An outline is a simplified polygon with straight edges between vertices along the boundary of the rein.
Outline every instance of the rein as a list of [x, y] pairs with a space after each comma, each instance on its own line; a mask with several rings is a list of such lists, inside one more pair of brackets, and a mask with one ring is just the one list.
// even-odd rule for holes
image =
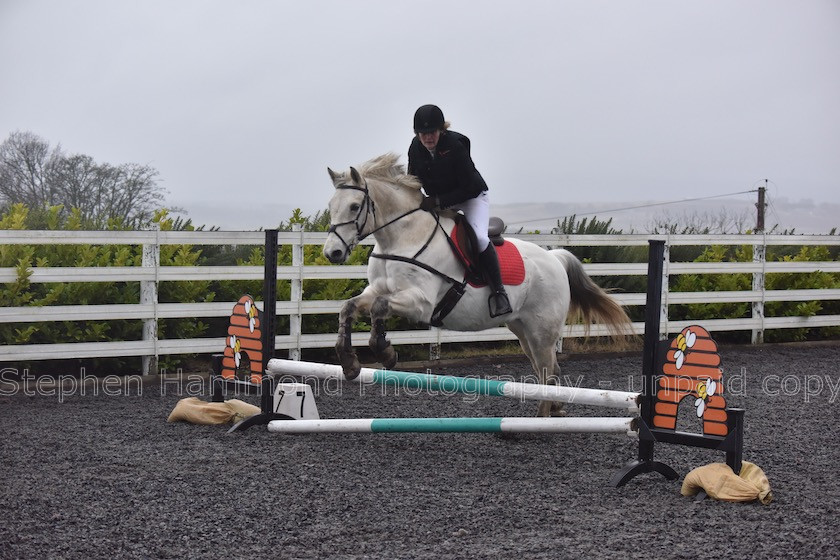
[[[428, 247], [439, 230], [447, 237], [440, 223], [440, 214], [434, 213], [436, 224], [427, 240], [421, 248], [415, 253], [413, 257], [407, 257], [396, 255], [373, 253], [370, 254], [370, 258], [378, 258], [384, 260], [389, 260], [407, 263], [416, 266], [434, 274], [443, 279], [451, 284], [461, 284], [465, 285], [465, 282], [461, 282], [447, 275], [433, 267], [417, 259]], [[386, 224], [386, 226], [409, 214], [418, 210], [417, 208]]]
[[[411, 214], [420, 210], [420, 207], [410, 210], [391, 220], [381, 226], [377, 227], [371, 231], [359, 237], [359, 241], [377, 232]], [[374, 223], [376, 220], [374, 214]]]
[[[370, 236], [409, 215], [420, 210], [420, 208], [415, 208], [404, 213], [365, 234], [362, 233], [366, 225], [368, 214], [372, 214], [374, 223], [376, 222], [375, 204], [369, 193], [366, 180], [363, 187], [354, 185], [342, 184], [335, 187], [336, 189], [357, 190], [364, 193], [364, 198], [355, 219], [331, 225], [327, 233], [334, 233], [342, 242], [349, 251], [350, 247], [337, 231], [337, 228], [345, 225], [354, 224], [356, 228], [357, 238], [360, 241]], [[358, 222], [364, 210], [364, 221], [361, 223]]]

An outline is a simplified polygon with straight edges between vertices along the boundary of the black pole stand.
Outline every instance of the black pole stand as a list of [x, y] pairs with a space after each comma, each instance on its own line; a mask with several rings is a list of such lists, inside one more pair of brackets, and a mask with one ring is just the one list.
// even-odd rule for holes
[[654, 428], [652, 422], [656, 400], [657, 384], [669, 345], [668, 341], [659, 341], [661, 304], [664, 258], [664, 241], [652, 239], [649, 243], [648, 281], [645, 311], [645, 330], [643, 350], [643, 389], [640, 405], [638, 459], [628, 463], [611, 478], [610, 486], [620, 487], [639, 474], [658, 472], [670, 480], [675, 480], [680, 476], [673, 468], [654, 459], [655, 443], [660, 442], [725, 451], [727, 463], [736, 474], [740, 472], [743, 444], [744, 410], [727, 408], [728, 436], [718, 436], [681, 432], [673, 430]]
[[266, 370], [269, 360], [274, 357], [276, 321], [276, 286], [277, 280], [278, 230], [274, 229], [265, 231], [265, 252], [262, 323], [262, 371], [261, 384], [258, 386], [246, 381], [224, 379], [220, 376], [222, 355], [213, 355], [212, 360], [213, 369], [212, 380], [212, 402], [220, 402], [224, 400], [224, 389], [231, 386], [248, 391], [259, 387], [260, 397], [260, 413], [245, 419], [231, 427], [228, 433], [245, 430], [253, 426], [266, 425], [272, 420], [289, 419], [287, 415], [275, 413], [273, 409], [273, 400], [276, 384], [276, 380]]

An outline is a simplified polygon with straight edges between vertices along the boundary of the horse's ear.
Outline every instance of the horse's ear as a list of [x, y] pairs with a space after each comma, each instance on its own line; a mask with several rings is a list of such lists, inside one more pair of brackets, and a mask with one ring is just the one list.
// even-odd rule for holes
[[350, 167], [350, 169], [351, 177], [355, 184], [360, 186], [362, 185], [362, 181], [361, 177], [359, 173], [354, 167]]
[[333, 183], [336, 184], [337, 182], [338, 177], [340, 177], [340, 175], [336, 173], [328, 167], [328, 172]]

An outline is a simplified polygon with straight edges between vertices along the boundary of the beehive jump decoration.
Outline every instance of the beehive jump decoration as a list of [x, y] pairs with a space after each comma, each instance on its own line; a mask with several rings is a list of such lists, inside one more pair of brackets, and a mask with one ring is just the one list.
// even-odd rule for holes
[[654, 408], [653, 426], [657, 428], [675, 430], [677, 421], [677, 413], [681, 402], [687, 398], [692, 399], [696, 416], [702, 420], [702, 434], [724, 436], [728, 435], [726, 401], [722, 395], [724, 387], [722, 376], [721, 361], [716, 344], [707, 330], [699, 326], [690, 326], [682, 330], [672, 342], [668, 350], [658, 383], [657, 399]]
[[264, 367], [264, 363], [262, 335], [263, 313], [257, 308], [252, 296], [246, 294], [241, 297], [234, 307], [230, 319], [222, 364], [221, 376], [226, 379], [235, 379], [237, 371], [246, 355], [250, 362], [250, 382], [260, 384]]

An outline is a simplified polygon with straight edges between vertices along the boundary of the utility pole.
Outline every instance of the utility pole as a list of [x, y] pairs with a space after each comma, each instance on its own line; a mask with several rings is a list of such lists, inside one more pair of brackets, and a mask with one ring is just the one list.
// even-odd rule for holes
[[766, 205], [765, 200], [766, 186], [769, 180], [765, 178], [765, 186], [758, 188], [758, 202], [756, 203], [757, 211], [756, 233], [763, 233], [765, 228], [765, 209]]
[[[758, 344], [763, 343], [765, 310], [764, 308], [765, 294], [765, 274], [764, 270], [766, 262], [766, 237], [761, 244], [756, 244], [753, 248], [753, 262], [760, 267], [760, 271], [753, 273], [752, 284], [753, 291], [761, 294], [761, 298], [752, 302], [752, 317], [757, 320], [759, 324], [752, 330], [751, 337], [752, 344]], [[757, 217], [755, 234], [763, 236], [765, 227], [765, 197], [768, 180], [765, 178], [765, 186], [758, 187]]]

